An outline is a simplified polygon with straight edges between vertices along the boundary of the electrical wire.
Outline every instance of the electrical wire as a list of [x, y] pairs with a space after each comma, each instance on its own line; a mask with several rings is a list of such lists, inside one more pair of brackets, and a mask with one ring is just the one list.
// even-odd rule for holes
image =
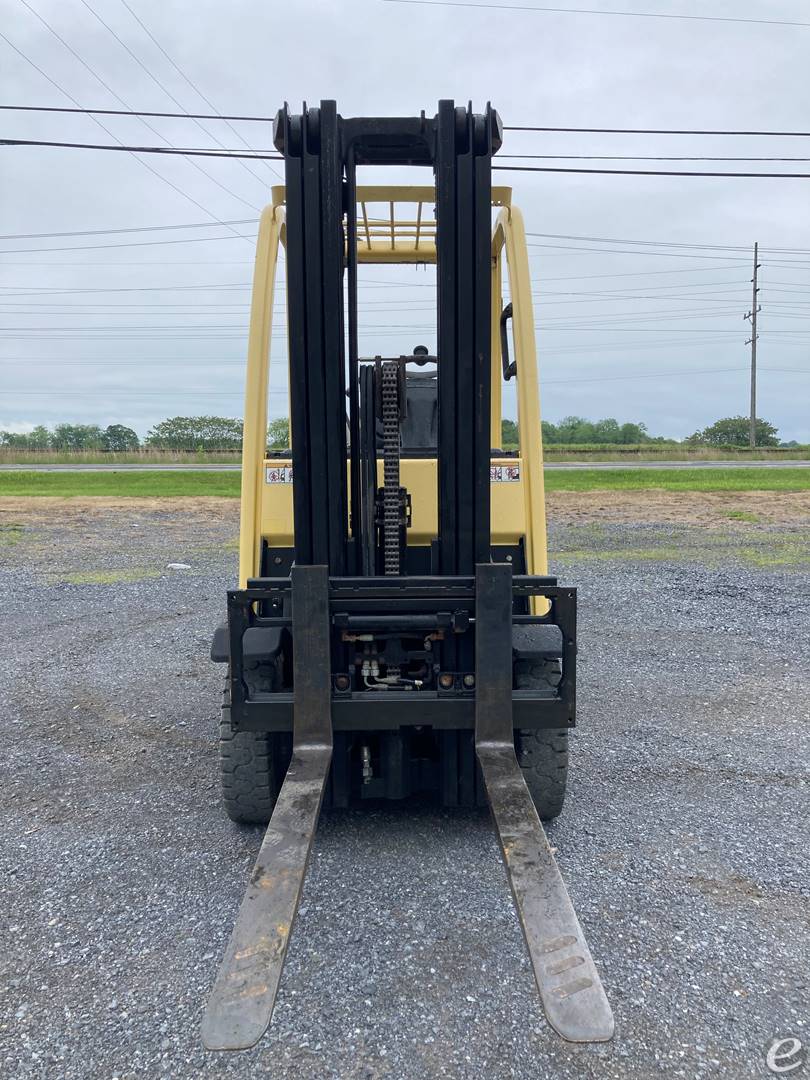
[[[718, 171], [610, 169], [599, 168], [493, 165], [493, 171], [518, 171], [522, 172], [611, 175], [700, 177], [719, 178], [770, 178], [810, 179], [810, 173], [744, 172]], [[102, 144], [13, 139], [0, 139], [0, 146], [30, 146], [108, 151], [125, 151], [133, 153], [165, 154], [189, 158], [197, 156], [227, 158], [251, 158], [259, 160], [284, 160], [280, 156], [260, 153], [246, 154], [188, 148], [134, 146], [113, 146]]]
[[758, 137], [810, 137], [810, 131], [719, 129], [655, 129], [576, 127], [525, 125], [504, 125], [503, 130], [508, 131], [555, 133], [619, 134], [626, 135], [646, 134], [679, 136], [684, 135], [709, 136]]
[[[532, 132], [683, 135], [714, 136], [809, 137], [810, 131], [731, 130], [711, 129], [654, 129], [545, 126], [525, 125], [505, 125], [504, 130]], [[265, 116], [162, 112], [126, 109], [122, 110], [16, 105], [0, 105], [0, 111], [23, 111], [101, 115], [143, 116], [157, 118], [220, 120], [224, 121], [274, 123], [274, 117]]]
[[[120, 36], [98, 13], [91, 5], [88, 0], [78, 0], [108, 32], [168, 98], [180, 109], [185, 111], [183, 105], [165, 84], [161, 81]], [[195, 126], [224, 150], [224, 146], [217, 136], [213, 135], [197, 120], [193, 120]], [[266, 186], [266, 181], [239, 159], [240, 167], [261, 184], [264, 189]], [[240, 200], [242, 198], [230, 189], [220, 184], [227, 191], [235, 197]]]
[[[32, 7], [28, 0], [18, 0], [22, 5], [67, 49], [111, 96], [126, 108], [131, 108], [128, 102], [111, 87], [85, 59], [71, 46], [67, 40], [58, 33], [44, 17]], [[221, 182], [198, 163], [190, 160], [190, 156], [187, 156], [190, 165], [224, 191], [232, 197], [254, 209], [259, 209]], [[160, 131], [146, 120], [139, 117], [140, 122], [159, 138], [168, 143]], [[100, 22], [108, 29], [103, 21], [97, 16]], [[116, 143], [121, 141], [116, 138]]]
[[[235, 159], [241, 163], [245, 160], [284, 161], [284, 157], [269, 150], [251, 150], [248, 154], [236, 149], [226, 147], [216, 139], [222, 150], [194, 147], [127, 147], [102, 144], [15, 139], [1, 139], [0, 145], [13, 146], [39, 146], [59, 148], [105, 150], [178, 155], [204, 156]], [[534, 154], [499, 154], [497, 160], [581, 160], [636, 161], [701, 161], [724, 162], [810, 162], [809, 157], [790, 157], [670, 156], [598, 155], [558, 154], [554, 155]], [[652, 175], [683, 175], [679, 172], [675, 173], [649, 171]], [[699, 175], [727, 175], [707, 173]], [[646, 175], [648, 171], [641, 171], [641, 175]], [[538, 169], [533, 171], [555, 171]], [[258, 175], [247, 169], [254, 176]]]
[[676, 377], [684, 378], [693, 376], [745, 371], [747, 368], [724, 368], [722, 369], [707, 369], [697, 370], [691, 369], [680, 371], [635, 373], [631, 375], [625, 375], [582, 377], [567, 379], [547, 379], [543, 381], [543, 386], [565, 384], [633, 380], [638, 379]]
[[549, 154], [506, 154], [498, 153], [497, 160], [509, 159], [564, 160], [597, 160], [620, 161], [702, 161], [725, 162], [808, 162], [810, 158], [804, 157], [740, 157], [718, 156], [658, 156], [612, 155]]
[[257, 218], [249, 219], [233, 219], [221, 222], [196, 222], [181, 224], [170, 224], [134, 227], [120, 227], [116, 228], [20, 234], [10, 234], [0, 235], [0, 241], [29, 239], [105, 235], [187, 229], [210, 228], [250, 224], [257, 224]]
[[[16, 139], [0, 139], [0, 146], [29, 146], [74, 149], [81, 149], [136, 153], [164, 154], [169, 156], [196, 157], [200, 156], [240, 160], [265, 160], [284, 161], [282, 156], [265, 152], [244, 153], [237, 150], [216, 150], [201, 148], [189, 148], [145, 146], [133, 146], [87, 143]], [[241, 201], [251, 206], [247, 201], [235, 195]], [[251, 207], [258, 211], [258, 207]], [[231, 193], [230, 189], [224, 188]]]
[[[242, 135], [216, 107], [175, 61], [141, 19], [126, 0], [121, 0], [122, 4], [168, 62], [186, 83], [216, 114], [216, 118], [224, 121], [229, 129], [248, 150], [253, 149], [248, 142]], [[279, 173], [271, 165], [265, 166], [276, 178], [281, 179]]]
[[[616, 175], [657, 176], [706, 177], [771, 178], [810, 179], [810, 174], [796, 173], [787, 173], [755, 172], [751, 173], [718, 171], [656, 170], [646, 170], [558, 167], [510, 166], [492, 165], [493, 171], [511, 171], [549, 173]], [[396, 2], [406, 2], [406, 0], [396, 0]], [[416, 0], [407, 0], [407, 2], [416, 2]]]
[[528, 11], [544, 13], [581, 14], [604, 16], [616, 16], [632, 18], [649, 18], [673, 20], [703, 21], [796, 27], [810, 27], [810, 23], [778, 20], [768, 20], [747, 18], [663, 13], [640, 12], [527, 5], [483, 3], [473, 3], [468, 0], [381, 0], [386, 3], [405, 3], [415, 5]]
[[[21, 50], [4, 34], [0, 30], [0, 38], [14, 51], [69, 100], [81, 111], [78, 100], [58, 83]], [[180, 187], [157, 171], [152, 165], [133, 154], [134, 158], [153, 175], [214, 220], [219, 223], [218, 217]], [[109, 136], [120, 144], [121, 140], [101, 121], [91, 114], [91, 120]]]
[[[639, 240], [624, 238], [609, 238], [575, 234], [551, 234], [539, 232], [527, 231], [527, 236], [555, 239], [567, 239], [600, 243], [616, 243], [640, 246], [669, 247], [708, 250], [722, 250], [751, 252], [751, 245], [731, 245], [700, 243]], [[784, 254], [801, 254], [810, 253], [810, 248], [779, 248], [767, 246], [767, 251]]]
[[35, 248], [9, 249], [0, 249], [0, 254], [19, 253], [39, 253], [69, 251], [114, 249], [126, 247], [159, 246], [202, 242], [225, 241], [239, 239], [254, 241], [256, 238], [238, 232], [230, 236], [202, 237], [184, 239], [129, 242], [103, 245], [82, 245]]

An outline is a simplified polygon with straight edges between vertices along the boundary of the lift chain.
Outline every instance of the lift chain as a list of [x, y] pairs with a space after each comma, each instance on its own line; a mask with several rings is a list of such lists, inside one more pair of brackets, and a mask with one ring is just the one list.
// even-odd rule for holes
[[402, 516], [400, 486], [400, 366], [397, 360], [383, 362], [381, 366], [381, 391], [383, 434], [383, 550], [385, 575], [400, 575], [401, 545], [400, 541]]

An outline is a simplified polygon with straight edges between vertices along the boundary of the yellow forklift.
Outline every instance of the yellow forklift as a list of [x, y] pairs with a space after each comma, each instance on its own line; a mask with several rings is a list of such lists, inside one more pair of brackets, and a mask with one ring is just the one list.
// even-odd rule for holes
[[[507, 187], [491, 187], [491, 161], [503, 141], [500, 117], [489, 105], [482, 114], [441, 100], [435, 117], [342, 118], [332, 100], [315, 108], [279, 111], [273, 138], [285, 161], [285, 181], [261, 216], [252, 298], [244, 421], [239, 588], [228, 592], [226, 621], [214, 635], [211, 658], [228, 666], [219, 748], [225, 807], [233, 821], [269, 824], [205, 1013], [202, 1039], [209, 1049], [243, 1049], [258, 1042], [270, 1020], [321, 807], [431, 795], [445, 806], [489, 805], [547, 1018], [559, 1035], [575, 1042], [606, 1041], [613, 1035], [613, 1015], [541, 823], [562, 810], [568, 766], [568, 730], [575, 724], [576, 592], [548, 575], [538, 384], [531, 289], [523, 221]], [[358, 265], [436, 264], [437, 354], [421, 346], [388, 357], [359, 355]], [[276, 270], [281, 247], [286, 256], [291, 448], [280, 452], [266, 451], [269, 357]], [[358, 166], [413, 166], [431, 174], [431, 183], [417, 186], [359, 186]], [[501, 401], [504, 381], [517, 381], [519, 450], [501, 448]]]

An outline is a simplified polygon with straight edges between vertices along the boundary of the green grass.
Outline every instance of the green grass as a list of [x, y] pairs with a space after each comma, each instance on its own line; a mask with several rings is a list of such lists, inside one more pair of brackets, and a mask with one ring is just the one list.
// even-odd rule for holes
[[546, 489], [550, 491], [629, 490], [660, 489], [671, 491], [725, 492], [740, 491], [810, 491], [810, 468], [783, 468], [771, 470], [760, 468], [706, 469], [637, 469], [629, 468], [612, 470], [548, 470], [545, 476]]
[[106, 585], [124, 583], [131, 583], [158, 577], [162, 574], [160, 570], [144, 568], [128, 568], [126, 569], [71, 572], [52, 576], [52, 582], [57, 583]]
[[24, 528], [21, 524], [13, 523], [0, 524], [0, 546], [11, 547], [17, 545], [22, 537]]
[[[51, 496], [70, 497], [93, 496], [144, 497], [180, 497], [213, 496], [238, 498], [240, 488], [240, 474], [236, 472], [160, 472], [40, 473], [19, 471], [0, 474], [0, 496]], [[631, 490], [660, 489], [672, 491], [728, 492], [741, 491], [810, 491], [810, 469], [788, 468], [769, 470], [760, 468], [659, 470], [626, 468], [614, 470], [549, 470], [546, 474], [546, 486], [549, 491]]]
[[739, 510], [726, 511], [726, 516], [730, 519], [755, 524], [760, 522], [761, 520], [760, 516], [749, 511]]
[[240, 472], [175, 472], [159, 473], [146, 471], [67, 473], [40, 473], [19, 471], [0, 473], [0, 496], [56, 496], [61, 497], [114, 496], [126, 498], [137, 497], [188, 497], [211, 496], [238, 498], [240, 493]]
[[[699, 529], [689, 525], [665, 525], [646, 526], [636, 534], [610, 527], [595, 533], [590, 525], [567, 525], [551, 555], [553, 566], [585, 562], [608, 563], [694, 563], [714, 568], [736, 564], [764, 570], [806, 570], [810, 563], [810, 550], [805, 531], [801, 527], [775, 530], [766, 527], [742, 530], [723, 527]], [[643, 537], [643, 547], [637, 542], [636, 537]]]

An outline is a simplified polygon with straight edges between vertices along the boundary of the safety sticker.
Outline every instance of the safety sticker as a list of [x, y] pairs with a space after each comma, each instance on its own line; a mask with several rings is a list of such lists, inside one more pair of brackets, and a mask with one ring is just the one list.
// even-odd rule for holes
[[520, 469], [519, 465], [495, 465], [490, 467], [490, 482], [515, 482], [520, 480]]
[[291, 484], [293, 481], [293, 467], [284, 465], [286, 466], [266, 466], [266, 484]]

